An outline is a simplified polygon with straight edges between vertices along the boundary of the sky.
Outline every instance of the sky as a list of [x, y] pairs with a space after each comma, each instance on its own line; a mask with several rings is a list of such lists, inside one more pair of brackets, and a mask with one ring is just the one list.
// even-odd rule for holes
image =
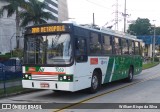
[[[95, 24], [96, 24], [100, 26], [104, 26], [106, 23], [106, 26], [109, 26], [114, 24], [115, 15], [114, 11], [115, 13], [116, 6], [115, 8], [116, 0], [68, 0], [68, 3], [69, 17], [71, 21], [74, 21], [79, 24], [91, 24], [93, 19], [92, 18], [93, 12], [95, 16]], [[150, 20], [151, 24], [156, 24], [156, 26], [160, 26], [160, 0], [126, 0], [126, 5], [127, 13], [129, 15], [127, 18], [127, 26], [129, 25], [132, 20], [132, 22], [135, 20], [139, 17], [142, 18], [147, 18]], [[124, 12], [124, 2], [125, 0], [118, 0], [118, 4], [119, 16], [118, 14], [119, 22], [118, 29], [119, 31], [123, 31], [123, 23], [124, 25], [122, 13]]]

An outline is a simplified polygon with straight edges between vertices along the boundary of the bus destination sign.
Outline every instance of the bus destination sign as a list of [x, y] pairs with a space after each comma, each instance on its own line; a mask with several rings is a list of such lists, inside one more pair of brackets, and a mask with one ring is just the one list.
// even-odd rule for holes
[[31, 32], [32, 34], [39, 33], [47, 33], [60, 32], [65, 32], [66, 30], [65, 25], [56, 25], [52, 26], [45, 26], [33, 27], [31, 28]]

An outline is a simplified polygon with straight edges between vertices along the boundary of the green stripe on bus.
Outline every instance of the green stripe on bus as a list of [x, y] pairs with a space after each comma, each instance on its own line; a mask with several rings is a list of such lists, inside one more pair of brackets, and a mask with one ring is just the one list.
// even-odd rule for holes
[[108, 83], [110, 79], [112, 71], [114, 59], [114, 57], [110, 57], [109, 60], [107, 69], [104, 81], [104, 83]]

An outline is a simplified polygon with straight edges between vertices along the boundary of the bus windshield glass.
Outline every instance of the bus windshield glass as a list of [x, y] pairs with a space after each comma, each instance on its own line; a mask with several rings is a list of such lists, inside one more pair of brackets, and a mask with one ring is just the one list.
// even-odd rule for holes
[[71, 39], [70, 35], [66, 33], [67, 34], [63, 34], [47, 35], [36, 35], [26, 36], [25, 39], [25, 47], [24, 60], [24, 64], [57, 64], [69, 64], [71, 59], [72, 50], [71, 43]]

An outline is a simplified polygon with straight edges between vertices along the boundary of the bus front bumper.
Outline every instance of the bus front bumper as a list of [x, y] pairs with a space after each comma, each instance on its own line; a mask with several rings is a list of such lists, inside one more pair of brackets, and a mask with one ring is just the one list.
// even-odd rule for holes
[[73, 87], [73, 82], [66, 82], [52, 81], [44, 81], [30, 80], [22, 80], [22, 84], [23, 88], [27, 88], [42, 89], [48, 89], [55, 90], [70, 91], [75, 91]]

